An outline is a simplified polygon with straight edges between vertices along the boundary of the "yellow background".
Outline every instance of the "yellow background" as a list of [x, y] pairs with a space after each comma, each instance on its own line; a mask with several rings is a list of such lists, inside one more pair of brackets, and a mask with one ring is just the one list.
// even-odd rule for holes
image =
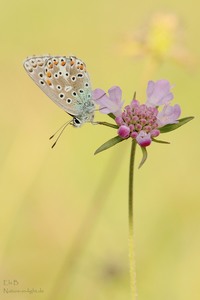
[[[92, 154], [106, 140], [116, 135], [114, 129], [86, 124], [81, 129], [67, 128], [57, 146], [52, 151], [48, 137], [70, 117], [47, 98], [27, 75], [22, 66], [22, 60], [33, 54], [44, 54], [75, 55], [85, 61], [94, 88], [100, 87], [106, 90], [114, 85], [119, 85], [128, 104], [135, 90], [141, 102], [145, 101], [145, 91], [148, 80], [168, 79], [174, 86], [175, 102], [182, 106], [182, 117], [194, 115], [194, 120], [176, 131], [161, 136], [161, 138], [170, 141], [170, 145], [152, 144], [148, 149], [148, 162], [139, 170], [135, 168], [135, 202], [134, 211], [136, 242], [137, 285], [140, 300], [198, 300], [200, 293], [200, 233], [199, 152], [200, 146], [199, 125], [199, 85], [200, 79], [198, 55], [200, 51], [199, 32], [199, 1], [126, 1], [111, 0], [91, 1], [49, 1], [1, 0], [0, 25], [0, 77], [1, 99], [0, 120], [1, 124], [0, 171], [0, 299], [84, 300], [129, 299], [128, 232], [127, 209], [127, 189], [130, 140], [96, 156]], [[179, 20], [181, 29], [184, 33], [185, 46], [188, 50], [193, 66], [187, 66], [187, 58], [181, 65], [168, 58], [159, 63], [146, 52], [139, 60], [129, 54], [131, 49], [129, 35], [152, 18], [158, 12], [174, 14]], [[15, 289], [43, 289], [42, 293], [30, 295], [20, 292], [6, 294], [4, 288]], [[109, 121], [107, 117], [96, 113], [95, 119]], [[142, 156], [138, 147], [136, 162], [137, 166]]]

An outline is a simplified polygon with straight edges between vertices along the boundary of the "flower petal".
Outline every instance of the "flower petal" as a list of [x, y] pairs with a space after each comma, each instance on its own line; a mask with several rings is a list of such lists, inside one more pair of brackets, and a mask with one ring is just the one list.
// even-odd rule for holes
[[114, 86], [112, 87], [108, 90], [108, 92], [110, 100], [116, 103], [117, 104], [121, 104], [121, 102], [123, 106], [123, 103], [121, 101], [122, 96], [122, 92], [121, 88], [117, 86]]
[[167, 105], [165, 105], [162, 111], [158, 113], [157, 118], [157, 122], [159, 126], [160, 127], [161, 127], [167, 124], [172, 124], [177, 123], [177, 119], [178, 119], [181, 113], [181, 109], [179, 105], [177, 104], [173, 106]]
[[106, 95], [105, 91], [104, 91], [101, 89], [98, 88], [92, 91], [92, 97], [94, 102], [98, 105], [99, 105], [99, 109], [101, 112], [102, 113], [106, 114], [110, 113], [110, 111], [107, 107], [107, 103], [109, 100], [108, 96]]
[[101, 89], [98, 88], [92, 91], [92, 98], [95, 102], [101, 100], [102, 96], [107, 93], [104, 93], [106, 92]]
[[148, 84], [146, 92], [148, 98], [151, 97], [152, 94], [154, 90], [155, 83], [153, 81], [149, 81]]
[[107, 114], [111, 113], [115, 115], [115, 116], [119, 116], [121, 115], [121, 111], [123, 104], [123, 103], [121, 100], [121, 98], [122, 92], [120, 88], [116, 86], [113, 87], [108, 90], [109, 94], [109, 98], [103, 90], [99, 89], [94, 90], [92, 94], [93, 94], [93, 99], [97, 105], [98, 104], [100, 107], [101, 114], [102, 113]]
[[171, 87], [169, 81], [165, 80], [158, 80], [157, 82], [149, 81], [148, 84], [146, 92], [147, 96], [147, 99], [146, 104], [150, 106], [157, 106], [165, 104], [167, 104], [173, 99], [173, 95], [170, 91]]

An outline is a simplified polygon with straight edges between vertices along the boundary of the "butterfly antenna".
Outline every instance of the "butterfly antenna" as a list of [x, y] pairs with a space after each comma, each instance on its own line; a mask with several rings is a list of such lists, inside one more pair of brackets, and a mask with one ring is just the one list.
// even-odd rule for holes
[[59, 135], [58, 136], [55, 141], [51, 147], [51, 148], [55, 148], [54, 147], [62, 134], [65, 129], [70, 123], [72, 120], [71, 120], [69, 121], [68, 121], [61, 126], [49, 139], [51, 139], [60, 131]]
[[64, 126], [71, 122], [71, 121], [72, 120], [68, 121], [61, 126], [53, 135], [48, 138], [51, 139], [64, 127]]

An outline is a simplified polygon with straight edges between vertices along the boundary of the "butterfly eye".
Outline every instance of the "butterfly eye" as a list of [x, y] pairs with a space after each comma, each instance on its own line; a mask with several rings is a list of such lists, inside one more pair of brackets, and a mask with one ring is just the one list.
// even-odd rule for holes
[[62, 76], [62, 72], [60, 71], [59, 70], [59, 75]]
[[76, 97], [77, 95], [77, 93], [75, 91], [71, 94]]
[[58, 74], [56, 72], [54, 75], [55, 78], [58, 78]]
[[81, 121], [79, 119], [75, 118], [73, 119], [73, 123], [75, 127], [79, 127], [81, 125]]
[[72, 99], [69, 98], [65, 101], [69, 104], [72, 103]]
[[67, 71], [65, 74], [68, 78], [69, 74]]
[[78, 91], [81, 93], [85, 92], [81, 89]]
[[57, 85], [57, 89], [60, 90], [61, 90], [61, 86], [59, 85]]
[[60, 93], [59, 96], [61, 99], [64, 99], [65, 95], [62, 93]]
[[90, 85], [87, 83], [85, 83], [85, 86], [88, 87]]
[[89, 93], [88, 96], [87, 96], [89, 100], [91, 97], [91, 95]]
[[42, 78], [44, 75], [44, 74], [40, 72], [39, 74], [38, 72], [38, 76]]

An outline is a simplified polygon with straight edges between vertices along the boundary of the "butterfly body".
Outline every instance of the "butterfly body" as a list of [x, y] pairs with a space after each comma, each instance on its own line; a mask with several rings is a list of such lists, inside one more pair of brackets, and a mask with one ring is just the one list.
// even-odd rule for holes
[[93, 122], [95, 106], [92, 97], [92, 91], [89, 77], [84, 62], [74, 56], [33, 56], [26, 59], [24, 63], [24, 67], [27, 73], [46, 95], [61, 108], [74, 118], [72, 123], [76, 128], [87, 122]]

